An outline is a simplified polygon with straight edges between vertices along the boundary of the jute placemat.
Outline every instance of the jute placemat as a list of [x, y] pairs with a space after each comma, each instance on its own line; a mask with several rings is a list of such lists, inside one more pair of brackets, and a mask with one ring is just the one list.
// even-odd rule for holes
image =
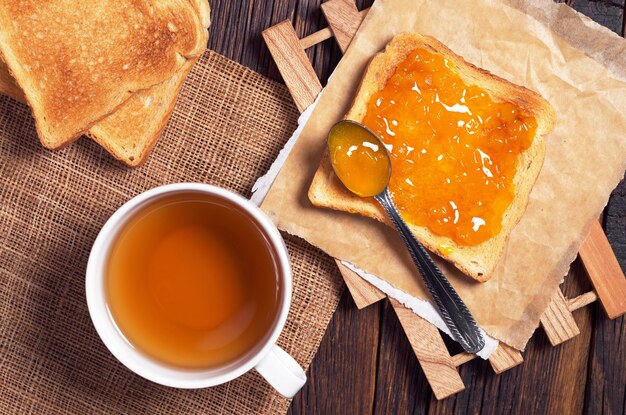
[[[221, 387], [198, 390], [178, 390], [156, 385], [137, 376], [118, 363], [100, 341], [89, 318], [84, 293], [84, 273], [90, 248], [100, 228], [117, 207], [136, 194], [161, 184], [185, 181], [203, 182], [222, 186], [248, 197], [255, 179], [265, 172], [295, 128], [298, 114], [285, 87], [212, 52], [207, 52], [192, 72], [183, 90], [174, 114], [161, 140], [145, 165], [135, 169], [124, 167], [91, 141], [85, 139], [59, 152], [49, 152], [39, 144], [28, 107], [0, 96], [0, 353], [0, 413], [235, 413], [285, 413], [290, 402], [279, 396], [254, 371]], [[306, 368], [310, 363], [339, 300], [341, 280], [332, 260], [301, 240], [285, 235], [292, 261], [294, 276], [294, 297], [288, 321], [279, 343]]]

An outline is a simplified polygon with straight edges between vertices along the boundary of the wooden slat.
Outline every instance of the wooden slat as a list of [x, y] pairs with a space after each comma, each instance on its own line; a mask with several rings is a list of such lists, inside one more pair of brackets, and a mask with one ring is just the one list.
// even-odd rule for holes
[[338, 44], [342, 52], [345, 53], [353, 37], [357, 31], [361, 23], [358, 10], [353, 0], [330, 0], [321, 4], [321, 9]]
[[320, 82], [308, 58], [303, 49], [290, 21], [286, 20], [278, 24], [267, 29], [262, 32], [263, 37], [274, 60], [300, 112], [303, 112], [307, 107], [313, 103], [315, 99], [322, 89]]
[[385, 297], [385, 294], [359, 276], [354, 272], [345, 266], [338, 260], [335, 261], [350, 293], [358, 309], [364, 308], [380, 300]]
[[594, 290], [580, 295], [574, 298], [568, 299], [567, 300], [568, 309], [572, 312], [586, 306], [590, 304], [598, 299], [598, 297]]
[[557, 289], [548, 307], [544, 312], [541, 318], [541, 323], [551, 344], [555, 346], [576, 336], [580, 333], [577, 325], [569, 309], [566, 301], [560, 289]]
[[455, 366], [458, 367], [468, 362], [473, 360], [478, 357], [476, 354], [473, 354], [465, 352], [461, 352], [451, 357]]
[[[333, 37], [333, 33], [329, 27], [327, 27], [311, 34], [301, 39], [300, 43], [303, 49], [307, 49], [317, 44], [329, 39]], [[363, 20], [369, 10], [369, 8], [359, 11], [359, 23]]]
[[610, 319], [614, 319], [626, 313], [626, 279], [618, 261], [599, 222], [594, 222], [587, 238], [581, 248], [579, 254], [600, 301], [607, 315]]
[[329, 39], [333, 37], [332, 31], [327, 27], [311, 34], [301, 39], [300, 40], [301, 47], [304, 49], [307, 49], [317, 44]]
[[396, 313], [405, 332], [435, 396], [438, 400], [459, 392], [465, 388], [462, 380], [437, 328], [433, 325], [415, 314], [412, 310], [406, 308], [396, 300], [390, 299]]
[[[501, 342], [498, 347], [489, 358], [489, 361], [495, 373], [499, 374], [516, 366], [523, 363], [523, 357], [519, 351]], [[464, 352], [459, 353], [459, 354], [452, 356], [452, 361], [457, 367], [474, 359], [478, 356], [477, 355]]]
[[489, 361], [495, 373], [499, 374], [516, 366], [523, 363], [523, 358], [521, 353], [517, 350], [501, 342], [496, 349], [489, 358]]

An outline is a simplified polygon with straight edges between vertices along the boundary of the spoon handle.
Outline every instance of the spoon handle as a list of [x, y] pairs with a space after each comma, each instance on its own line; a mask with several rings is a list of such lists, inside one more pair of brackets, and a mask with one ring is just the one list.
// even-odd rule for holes
[[394, 204], [387, 187], [383, 192], [374, 197], [384, 209], [399, 232], [432, 297], [435, 301], [444, 321], [450, 330], [454, 339], [460, 343], [464, 350], [470, 353], [476, 353], [484, 347], [485, 341], [474, 318], [467, 307], [425, 249], [416, 239], [402, 218]]

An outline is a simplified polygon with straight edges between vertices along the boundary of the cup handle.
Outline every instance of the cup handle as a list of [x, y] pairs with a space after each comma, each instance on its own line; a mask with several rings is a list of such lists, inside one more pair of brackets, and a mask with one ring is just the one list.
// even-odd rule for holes
[[257, 371], [274, 389], [287, 398], [291, 398], [303, 387], [307, 380], [305, 372], [299, 364], [287, 353], [275, 344], [270, 351], [255, 367]]

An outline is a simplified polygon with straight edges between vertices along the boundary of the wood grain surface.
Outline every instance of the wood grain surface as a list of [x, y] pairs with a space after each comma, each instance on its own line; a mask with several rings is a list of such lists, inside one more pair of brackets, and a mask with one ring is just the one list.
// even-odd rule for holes
[[[626, 325], [624, 317], [609, 321], [597, 302], [572, 312], [580, 334], [556, 347], [552, 346], [545, 332], [538, 330], [525, 351], [522, 364], [499, 375], [495, 374], [488, 362], [476, 359], [461, 366], [460, 374], [466, 388], [463, 392], [441, 401], [436, 400], [417, 361], [392, 305], [386, 299], [359, 311], [346, 290], [316, 357], [308, 372], [309, 382], [295, 398], [290, 409], [290, 414], [463, 414], [467, 413], [488, 414], [626, 414]], [[318, 0], [212, 0], [213, 18], [209, 47], [273, 79], [282, 80], [260, 36], [263, 29], [289, 19], [300, 39], [327, 26]], [[626, 182], [615, 191], [604, 215], [603, 226], [622, 268], [626, 268]], [[568, 4], [619, 34], [625, 29], [624, 0], [599, 1], [569, 0]], [[342, 55], [334, 39], [308, 49], [307, 55], [323, 85]], [[591, 286], [578, 259], [573, 265], [563, 288], [566, 298], [590, 291]], [[371, 6], [372, 0], [357, 0], [358, 10]], [[446, 343], [452, 356], [460, 351], [454, 344]]]
[[612, 253], [611, 247], [603, 230], [599, 223], [595, 223], [592, 227], [586, 240], [580, 250], [579, 254], [601, 303], [607, 315], [610, 319], [614, 319], [626, 313], [626, 280], [617, 259]]

